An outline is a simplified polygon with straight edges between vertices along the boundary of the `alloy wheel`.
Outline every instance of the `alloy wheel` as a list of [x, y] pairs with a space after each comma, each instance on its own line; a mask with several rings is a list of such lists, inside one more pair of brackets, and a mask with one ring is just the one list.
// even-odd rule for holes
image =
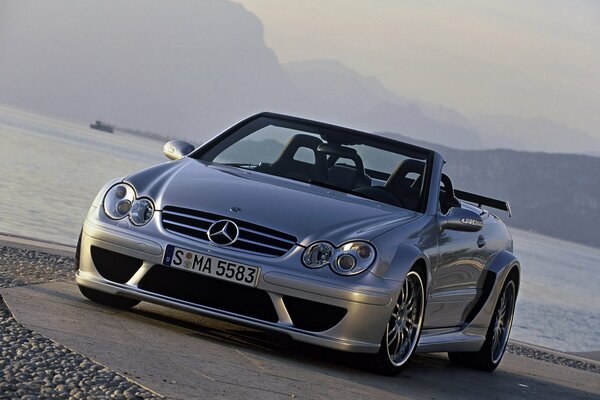
[[500, 303], [495, 312], [491, 350], [493, 363], [499, 362], [504, 352], [509, 336], [512, 324], [515, 303], [516, 293], [514, 282], [510, 281], [506, 287], [500, 299]]
[[387, 352], [390, 362], [396, 367], [402, 366], [410, 357], [417, 344], [423, 318], [424, 300], [424, 290], [422, 280], [420, 276], [417, 272], [411, 271], [407, 275], [398, 299], [386, 328], [386, 333], [385, 333]]

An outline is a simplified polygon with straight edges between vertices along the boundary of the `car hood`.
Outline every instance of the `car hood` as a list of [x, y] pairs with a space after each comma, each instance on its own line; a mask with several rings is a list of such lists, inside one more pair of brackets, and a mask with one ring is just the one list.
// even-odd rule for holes
[[[388, 230], [418, 218], [422, 214], [344, 193], [288, 179], [228, 166], [207, 163], [193, 159], [184, 159], [151, 167], [124, 178], [134, 186], [139, 196], [147, 196], [153, 199], [157, 210], [161, 210], [166, 206], [175, 206], [199, 210], [253, 223], [281, 231], [295, 236], [300, 244], [306, 245], [315, 240], [328, 240], [337, 245], [344, 241], [357, 239], [368, 240]], [[232, 212], [231, 208], [238, 208], [239, 212]]]

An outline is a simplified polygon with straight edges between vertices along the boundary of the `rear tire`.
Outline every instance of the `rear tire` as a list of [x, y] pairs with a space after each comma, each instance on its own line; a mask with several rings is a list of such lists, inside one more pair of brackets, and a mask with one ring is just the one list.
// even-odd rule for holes
[[88, 299], [101, 304], [111, 307], [121, 309], [129, 309], [135, 306], [140, 303], [140, 301], [124, 297], [113, 295], [106, 293], [80, 285], [78, 285], [80, 292]]
[[379, 352], [372, 355], [366, 355], [365, 359], [368, 368], [380, 374], [391, 376], [397, 375], [406, 368], [416, 349], [420, 337], [425, 306], [424, 283], [418, 272], [412, 270], [407, 274], [398, 299], [385, 329]]
[[514, 314], [517, 291], [517, 286], [515, 278], [509, 277], [505, 283], [498, 299], [495, 310], [486, 335], [486, 339], [481, 349], [477, 352], [449, 352], [448, 355], [451, 362], [467, 367], [485, 371], [492, 371], [496, 369], [500, 363], [505, 352], [512, 324]]

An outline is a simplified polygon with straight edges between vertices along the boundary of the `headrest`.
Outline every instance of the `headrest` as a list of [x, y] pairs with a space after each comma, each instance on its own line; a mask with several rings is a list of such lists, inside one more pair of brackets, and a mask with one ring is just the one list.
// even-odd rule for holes
[[319, 139], [313, 136], [302, 134], [297, 134], [289, 139], [287, 143], [278, 157], [274, 164], [282, 160], [292, 160], [298, 149], [303, 147], [311, 149], [315, 152], [315, 157], [318, 158], [318, 154], [317, 149], [323, 142]]
[[413, 159], [406, 159], [400, 163], [394, 172], [390, 176], [386, 182], [384, 186], [386, 187], [393, 187], [401, 184], [403, 179], [410, 173], [417, 173], [421, 176], [424, 172], [425, 162]]

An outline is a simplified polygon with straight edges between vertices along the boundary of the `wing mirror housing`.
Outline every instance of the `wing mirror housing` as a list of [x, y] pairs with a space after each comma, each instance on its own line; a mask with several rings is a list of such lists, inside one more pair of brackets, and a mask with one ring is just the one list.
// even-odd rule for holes
[[192, 152], [196, 148], [194, 146], [187, 142], [179, 140], [172, 140], [168, 142], [163, 146], [163, 152], [165, 156], [172, 160], [178, 160], [186, 156]]
[[483, 221], [478, 213], [458, 207], [451, 207], [447, 214], [441, 217], [440, 225], [441, 229], [471, 232], [476, 232], [482, 229], [483, 225]]

